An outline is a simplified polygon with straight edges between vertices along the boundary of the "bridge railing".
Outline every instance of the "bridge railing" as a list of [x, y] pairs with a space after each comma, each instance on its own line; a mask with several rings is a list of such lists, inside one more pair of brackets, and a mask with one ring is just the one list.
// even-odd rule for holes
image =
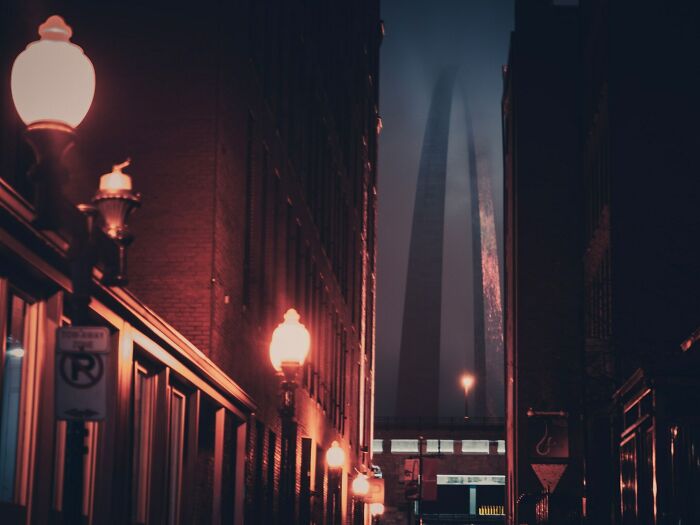
[[375, 429], [394, 429], [398, 430], [409, 429], [437, 429], [444, 430], [478, 428], [503, 428], [505, 422], [504, 418], [492, 417], [471, 417], [467, 419], [460, 417], [377, 417], [375, 420]]

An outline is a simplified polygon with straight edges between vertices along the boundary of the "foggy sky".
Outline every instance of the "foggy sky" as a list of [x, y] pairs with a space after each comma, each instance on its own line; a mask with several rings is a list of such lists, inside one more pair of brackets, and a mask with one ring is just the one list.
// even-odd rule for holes
[[[442, 68], [451, 64], [461, 67], [459, 80], [465, 87], [475, 129], [479, 169], [489, 171], [493, 182], [497, 230], [502, 230], [502, 163], [500, 105], [502, 90], [502, 67], [507, 61], [509, 35], [513, 24], [513, 0], [382, 0], [382, 12], [386, 33], [381, 49], [380, 108], [384, 126], [380, 138], [379, 181], [377, 352], [376, 409], [379, 416], [394, 415], [398, 362], [411, 225], [421, 147], [432, 89]], [[458, 384], [459, 372], [473, 366], [473, 337], [471, 243], [464, 101], [457, 86], [452, 109], [448, 161], [443, 278], [440, 415], [462, 416], [463, 396]]]

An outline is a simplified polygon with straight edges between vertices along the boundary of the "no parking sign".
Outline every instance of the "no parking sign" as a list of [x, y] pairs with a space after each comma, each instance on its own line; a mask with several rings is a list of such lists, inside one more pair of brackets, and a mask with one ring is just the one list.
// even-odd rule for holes
[[55, 367], [56, 418], [69, 420], [104, 420], [106, 412], [106, 382], [110, 337], [109, 330], [104, 327], [84, 327], [70, 326], [57, 329], [57, 349]]

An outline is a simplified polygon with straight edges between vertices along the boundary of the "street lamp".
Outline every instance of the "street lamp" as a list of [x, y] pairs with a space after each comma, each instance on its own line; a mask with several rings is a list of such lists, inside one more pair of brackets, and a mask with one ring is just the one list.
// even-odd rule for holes
[[379, 502], [370, 503], [369, 507], [370, 515], [374, 523], [378, 523], [379, 519], [379, 516], [383, 515], [385, 509], [384, 504]]
[[20, 117], [26, 126], [26, 138], [34, 150], [37, 162], [28, 175], [37, 187], [35, 202], [39, 216], [39, 224], [46, 227], [56, 227], [59, 223], [59, 197], [63, 195], [63, 187], [68, 178], [68, 173], [61, 163], [63, 156], [74, 143], [75, 137], [74, 128], [81, 123], [91, 106], [95, 89], [95, 72], [92, 64], [81, 48], [70, 42], [72, 30], [61, 17], [55, 15], [48, 18], [39, 28], [40, 40], [31, 43], [15, 59], [11, 73], [11, 89], [13, 101]]
[[[34, 201], [37, 217], [34, 225], [40, 228], [61, 230], [68, 233], [72, 291], [70, 299], [73, 326], [91, 325], [89, 304], [91, 299], [93, 269], [101, 250], [93, 228], [95, 215], [99, 210], [102, 232], [119, 247], [118, 269], [114, 272], [109, 269], [103, 278], [105, 284], [125, 285], [125, 248], [131, 239], [126, 223], [127, 215], [139, 204], [140, 196], [132, 193], [130, 177], [120, 171], [126, 164], [116, 166], [111, 174], [102, 178], [99, 190], [90, 204], [71, 205], [63, 195], [69, 175], [62, 158], [75, 142], [75, 129], [84, 119], [91, 106], [95, 91], [95, 72], [92, 63], [81, 48], [71, 42], [72, 30], [60, 16], [53, 15], [38, 27], [40, 39], [29, 44], [15, 59], [11, 73], [11, 93], [18, 115], [26, 126], [25, 135], [35, 154], [35, 163], [28, 175], [35, 187]], [[67, 421], [66, 454], [64, 473], [63, 519], [67, 523], [82, 522], [83, 464], [85, 429], [84, 418]]]
[[284, 322], [279, 324], [273, 332], [269, 349], [270, 359], [275, 370], [282, 373], [284, 377], [282, 384], [283, 397], [280, 412], [283, 416], [294, 417], [294, 392], [297, 386], [296, 381], [298, 373], [308, 354], [310, 345], [310, 338], [308, 330], [299, 322], [300, 317], [296, 309], [290, 308], [284, 315]]
[[280, 496], [285, 516], [294, 516], [294, 499], [296, 469], [295, 465], [296, 459], [297, 424], [295, 418], [295, 392], [297, 384], [297, 375], [309, 351], [310, 343], [309, 331], [299, 322], [300, 317], [297, 311], [291, 307], [284, 315], [284, 321], [277, 326], [273, 332], [269, 349], [270, 359], [275, 370], [283, 375], [282, 386], [282, 400], [279, 411], [282, 422], [282, 451]]
[[470, 390], [474, 384], [475, 380], [474, 376], [467, 373], [462, 375], [461, 380], [461, 384], [464, 390], [465, 399], [465, 403], [464, 408], [465, 409], [464, 418], [465, 420], [469, 418], [469, 412], [468, 395]]
[[92, 202], [100, 213], [102, 220], [102, 231], [117, 244], [119, 252], [118, 259], [118, 268], [113, 276], [110, 284], [121, 285], [126, 284], [126, 248], [131, 244], [133, 237], [128, 227], [127, 218], [131, 212], [140, 206], [141, 198], [140, 194], [132, 192], [132, 182], [130, 176], [121, 171], [129, 165], [132, 160], [128, 159], [124, 162], [113, 166], [112, 172], [101, 176], [98, 191], [93, 198]]
[[351, 486], [353, 494], [360, 499], [365, 497], [369, 492], [370, 486], [367, 474], [362, 473], [358, 473], [353, 481]]
[[342, 469], [345, 463], [345, 454], [344, 450], [340, 447], [338, 441], [333, 441], [331, 447], [327, 450], [326, 455], [326, 461], [329, 468], [335, 470]]
[[[50, 229], [71, 228], [74, 259], [82, 259], [81, 272], [88, 288], [92, 269], [94, 246], [88, 246], [92, 239], [93, 216], [99, 211], [102, 230], [117, 246], [119, 251], [117, 267], [105, 275], [104, 282], [110, 285], [122, 286], [126, 284], [126, 248], [132, 240], [126, 221], [129, 214], [140, 205], [140, 195], [132, 192], [131, 178], [120, 171], [130, 163], [115, 165], [112, 172], [101, 177], [99, 189], [92, 201], [92, 205], [82, 204], [77, 207], [87, 218], [88, 232], [77, 226], [66, 211], [64, 188], [70, 176], [62, 161], [65, 154], [75, 143], [75, 129], [84, 119], [91, 106], [95, 90], [95, 72], [92, 63], [80, 47], [71, 42], [72, 30], [60, 16], [52, 15], [38, 28], [40, 39], [29, 44], [15, 59], [11, 73], [11, 87], [12, 97], [19, 116], [26, 126], [25, 135], [35, 154], [35, 164], [29, 172], [29, 177], [35, 185], [35, 206], [37, 213], [37, 226]], [[74, 293], [77, 297], [85, 289], [79, 285]]]
[[340, 489], [340, 482], [343, 468], [345, 464], [345, 452], [340, 446], [338, 442], [334, 440], [329, 448], [326, 452], [326, 462], [329, 469], [328, 483], [330, 499], [330, 503], [328, 511], [330, 515], [328, 521], [332, 525], [338, 522], [340, 515], [339, 509], [340, 507], [340, 499], [339, 495]]
[[368, 476], [362, 472], [358, 472], [357, 476], [352, 480], [351, 488], [354, 499], [354, 516], [353, 523], [357, 525], [364, 523], [364, 518], [365, 502], [370, 490], [370, 484]]

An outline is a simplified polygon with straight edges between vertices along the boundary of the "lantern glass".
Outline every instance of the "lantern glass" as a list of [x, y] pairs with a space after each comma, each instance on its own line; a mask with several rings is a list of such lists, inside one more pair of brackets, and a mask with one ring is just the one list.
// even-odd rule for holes
[[370, 504], [370, 512], [371, 516], [378, 516], [383, 514], [385, 509], [384, 504], [379, 502], [375, 502]]
[[359, 473], [352, 483], [352, 491], [354, 495], [359, 496], [366, 496], [369, 492], [370, 486], [368, 478], [365, 474]]
[[271, 362], [277, 371], [282, 371], [282, 363], [286, 363], [301, 366], [304, 362], [309, 351], [310, 343], [310, 336], [308, 331], [303, 324], [299, 322], [300, 317], [295, 309], [289, 309], [285, 314], [283, 323], [279, 324], [273, 332], [269, 350]]
[[39, 28], [40, 40], [31, 43], [16, 58], [11, 71], [11, 90], [14, 103], [20, 117], [27, 126], [40, 122], [46, 122], [63, 124], [74, 128], [80, 124], [86, 115], [91, 105], [95, 89], [95, 71], [92, 63], [80, 47], [70, 42], [72, 30], [59, 15], [50, 16]]
[[333, 441], [331, 447], [327, 450], [326, 455], [326, 459], [328, 467], [336, 469], [343, 467], [345, 460], [345, 454], [344, 450], [340, 447], [338, 441]]

